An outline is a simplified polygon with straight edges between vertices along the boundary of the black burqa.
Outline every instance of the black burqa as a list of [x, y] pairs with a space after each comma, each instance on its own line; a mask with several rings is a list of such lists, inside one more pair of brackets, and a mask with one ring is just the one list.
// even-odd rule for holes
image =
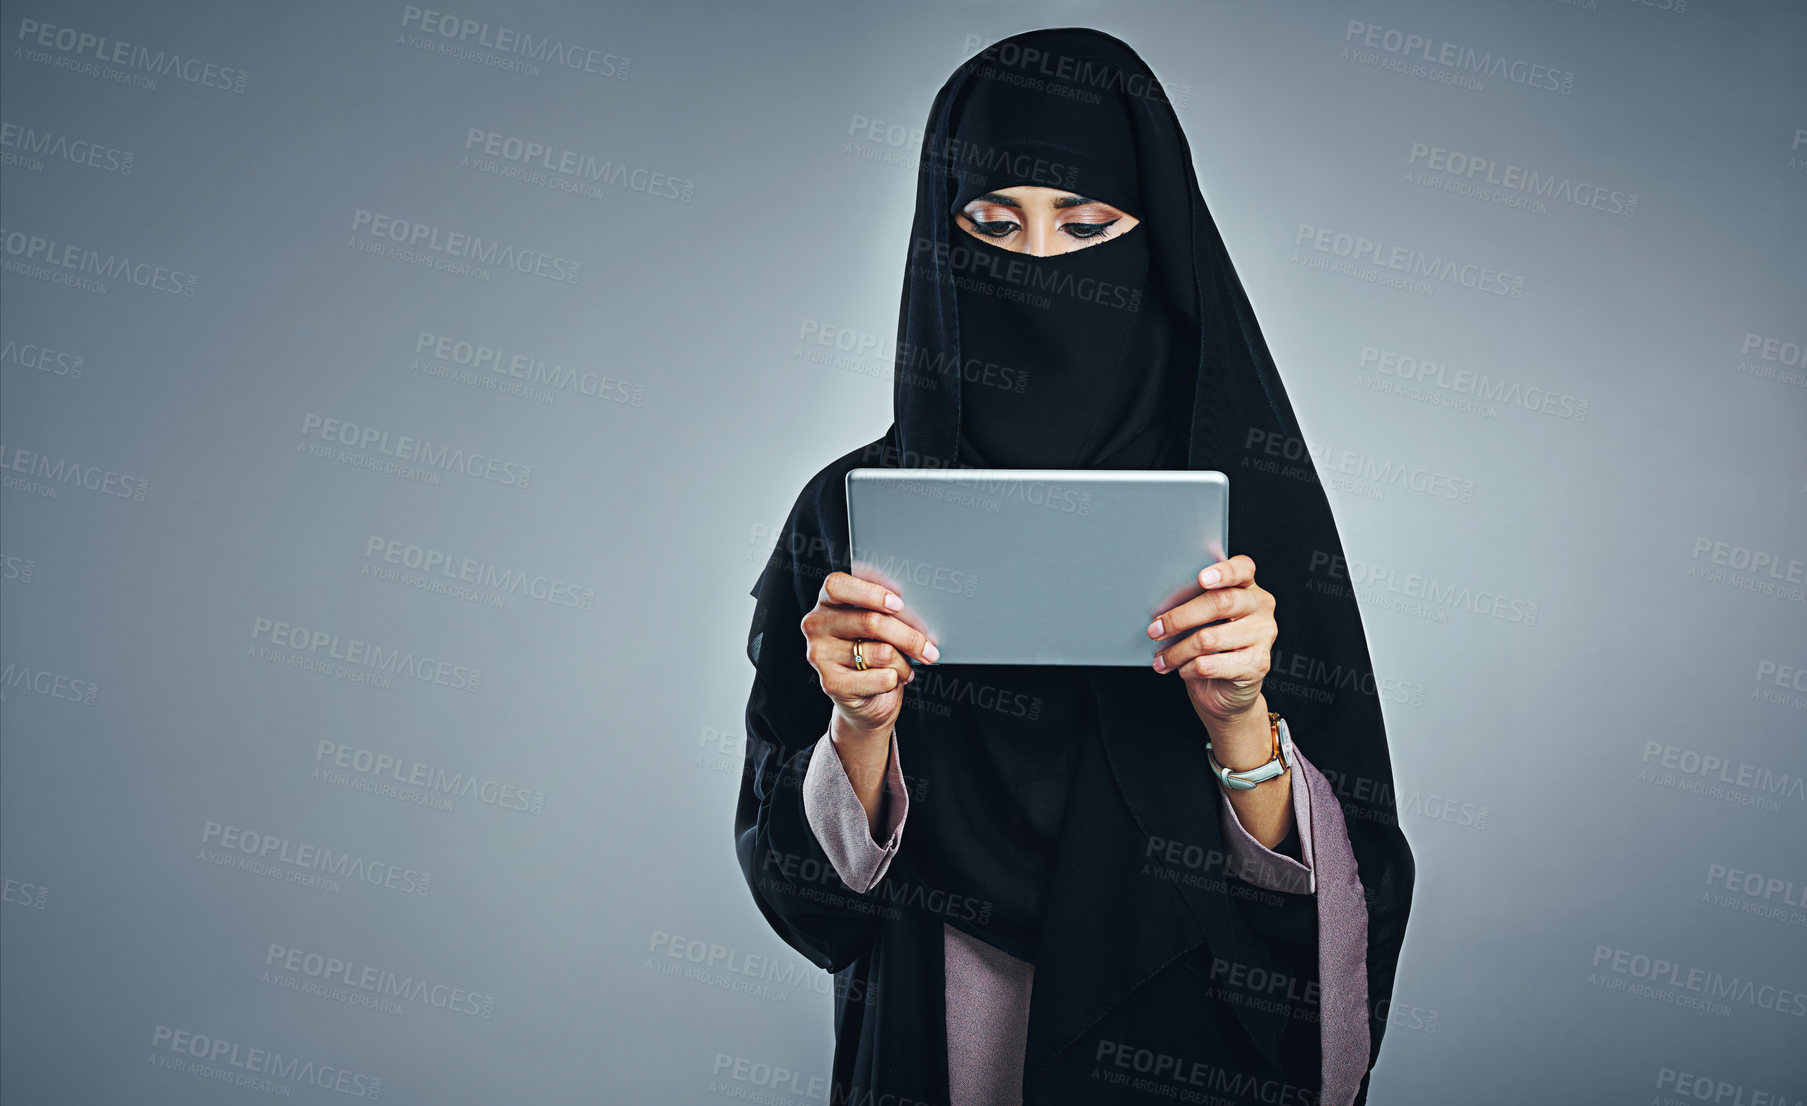
[[[957, 927], [1036, 965], [1024, 1069], [1025, 1103], [1152, 1101], [1177, 1088], [1137, 1083], [1120, 1058], [1166, 1057], [1198, 1087], [1228, 1101], [1270, 1101], [1283, 1084], [1298, 1102], [1316, 1101], [1315, 916], [1310, 897], [1248, 891], [1221, 866], [1220, 791], [1204, 758], [1205, 732], [1178, 678], [1145, 668], [919, 665], [896, 730], [911, 799], [901, 850], [877, 888], [857, 895], [836, 877], [803, 814], [801, 780], [833, 710], [805, 656], [799, 619], [815, 605], [825, 574], [849, 569], [843, 478], [853, 466], [1214, 468], [1230, 474], [1231, 549], [1256, 561], [1258, 583], [1276, 596], [1279, 633], [1264, 694], [1339, 796], [1368, 906], [1367, 990], [1370, 1061], [1379, 1053], [1410, 901], [1414, 866], [1398, 821], [1377, 686], [1354, 597], [1324, 590], [1313, 569], [1343, 552], [1335, 523], [1272, 359], [1196, 180], [1188, 144], [1159, 83], [1128, 45], [1094, 30], [1030, 31], [995, 44], [961, 67], [936, 96], [925, 133], [900, 315], [892, 424], [883, 437], [835, 459], [803, 487], [759, 581], [747, 652], [755, 667], [736, 827], [738, 856], [761, 912], [784, 940], [836, 976], [835, 1102], [884, 1096], [947, 1103], [942, 925]], [[969, 236], [951, 215], [976, 194], [1011, 184], [1040, 184], [1107, 201], [1139, 217], [1142, 225], [1073, 254], [1033, 258]], [[1289, 979], [1280, 996], [1246, 990], [1246, 980]]]

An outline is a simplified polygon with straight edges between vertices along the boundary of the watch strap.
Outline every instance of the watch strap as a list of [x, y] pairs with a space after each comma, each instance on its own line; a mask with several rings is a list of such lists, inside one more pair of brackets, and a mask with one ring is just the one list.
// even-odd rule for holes
[[1268, 762], [1251, 769], [1239, 771], [1228, 770], [1218, 763], [1213, 753], [1212, 743], [1207, 741], [1205, 748], [1208, 762], [1213, 772], [1225, 787], [1236, 790], [1251, 790], [1260, 783], [1277, 777], [1293, 766], [1295, 760], [1289, 730], [1284, 719], [1277, 712], [1268, 712], [1275, 753]]

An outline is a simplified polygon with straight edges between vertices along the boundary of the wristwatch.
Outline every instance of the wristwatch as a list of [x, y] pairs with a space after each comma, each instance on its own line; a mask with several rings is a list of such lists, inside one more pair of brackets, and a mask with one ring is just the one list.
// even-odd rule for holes
[[1213, 772], [1225, 787], [1237, 790], [1249, 790], [1261, 783], [1278, 776], [1295, 765], [1294, 751], [1286, 721], [1277, 712], [1268, 711], [1274, 745], [1274, 756], [1267, 763], [1245, 771], [1230, 771], [1219, 764], [1213, 755], [1211, 742], [1206, 742], [1207, 759]]

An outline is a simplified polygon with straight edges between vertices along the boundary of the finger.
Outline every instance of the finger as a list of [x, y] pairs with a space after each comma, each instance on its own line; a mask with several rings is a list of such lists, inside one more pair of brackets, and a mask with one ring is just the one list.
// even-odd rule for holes
[[931, 664], [940, 653], [924, 634], [895, 616], [878, 611], [862, 608], [826, 608], [819, 619], [820, 632], [832, 637], [846, 640], [867, 639], [886, 642], [907, 654]]
[[1192, 658], [1176, 669], [1183, 679], [1221, 679], [1237, 682], [1243, 686], [1264, 680], [1270, 666], [1269, 652], [1264, 648], [1250, 646], [1239, 649], [1205, 654]]
[[[901, 682], [908, 684], [916, 675], [910, 666], [908, 657], [895, 646], [881, 640], [862, 640], [861, 653], [869, 670], [885, 667], [896, 669], [899, 673]], [[835, 637], [832, 641], [846, 649], [844, 665], [856, 671], [861, 671], [853, 659], [852, 641]]]
[[[883, 671], [892, 671], [898, 674], [898, 682], [908, 685], [916, 676], [906, 657], [891, 645], [871, 639], [860, 642], [861, 650], [868, 667], [862, 670], [856, 665], [852, 654], [854, 641], [835, 637], [815, 637], [806, 642], [806, 659], [818, 671], [824, 690], [835, 694], [830, 688], [841, 689], [842, 694], [864, 696], [881, 692], [897, 685], [884, 686], [881, 680], [864, 678]], [[849, 673], [862, 678], [849, 683], [842, 683]]]
[[1191, 630], [1222, 619], [1237, 618], [1253, 613], [1263, 605], [1262, 592], [1250, 587], [1227, 586], [1206, 591], [1157, 616], [1147, 629], [1148, 637], [1158, 640]]
[[900, 611], [903, 606], [901, 598], [882, 585], [875, 582], [864, 580], [845, 572], [835, 571], [826, 577], [818, 601], [845, 604], [880, 611]]
[[1232, 600], [1216, 600], [1221, 606], [1214, 606], [1208, 597], [1230, 589], [1253, 587], [1255, 567], [1252, 558], [1242, 554], [1217, 562], [1201, 570], [1198, 577], [1199, 585], [1207, 589], [1203, 596], [1198, 597], [1169, 611], [1159, 613], [1147, 629], [1148, 636], [1155, 639], [1164, 638], [1223, 617], [1235, 617], [1240, 609]]
[[[868, 668], [894, 667], [896, 661], [903, 656], [902, 652], [895, 646], [881, 640], [869, 639], [861, 642], [861, 651]], [[845, 663], [858, 669], [853, 660], [853, 642], [837, 639], [842, 641], [848, 658]]]
[[820, 680], [823, 691], [831, 697], [840, 699], [867, 698], [892, 690], [899, 686], [902, 678], [894, 667], [874, 668], [864, 672], [844, 665], [829, 665]]
[[[850, 672], [856, 676], [870, 676], [876, 672], [896, 672], [896, 680], [890, 685], [880, 685], [880, 690], [890, 690], [916, 679], [916, 670], [909, 666], [909, 660], [897, 646], [875, 640], [861, 640], [849, 642], [843, 638], [828, 638], [832, 642], [846, 650], [846, 656], [837, 662], [843, 672]], [[860, 669], [853, 659], [855, 644], [866, 662], [866, 669]], [[861, 692], [868, 695], [874, 692]]]
[[1170, 672], [1176, 670], [1195, 657], [1256, 646], [1268, 649], [1277, 635], [1277, 628], [1272, 619], [1254, 615], [1200, 628], [1185, 635], [1178, 641], [1158, 651], [1151, 660], [1157, 671]]
[[1254, 581], [1255, 563], [1246, 555], [1237, 555], [1226, 560], [1215, 563], [1201, 570], [1198, 577], [1200, 585], [1207, 588], [1241, 586]]

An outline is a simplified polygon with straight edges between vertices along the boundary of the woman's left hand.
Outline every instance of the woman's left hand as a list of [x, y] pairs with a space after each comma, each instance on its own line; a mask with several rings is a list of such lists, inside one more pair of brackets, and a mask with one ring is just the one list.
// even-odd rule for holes
[[[1148, 637], [1157, 640], [1185, 634], [1156, 653], [1152, 663], [1159, 672], [1179, 672], [1201, 721], [1214, 733], [1234, 728], [1262, 699], [1262, 684], [1270, 666], [1270, 649], [1276, 638], [1275, 597], [1254, 582], [1255, 564], [1248, 555], [1237, 555], [1201, 570], [1198, 580], [1206, 592], [1160, 614], [1148, 628]], [[1260, 730], [1268, 730], [1264, 711]]]

